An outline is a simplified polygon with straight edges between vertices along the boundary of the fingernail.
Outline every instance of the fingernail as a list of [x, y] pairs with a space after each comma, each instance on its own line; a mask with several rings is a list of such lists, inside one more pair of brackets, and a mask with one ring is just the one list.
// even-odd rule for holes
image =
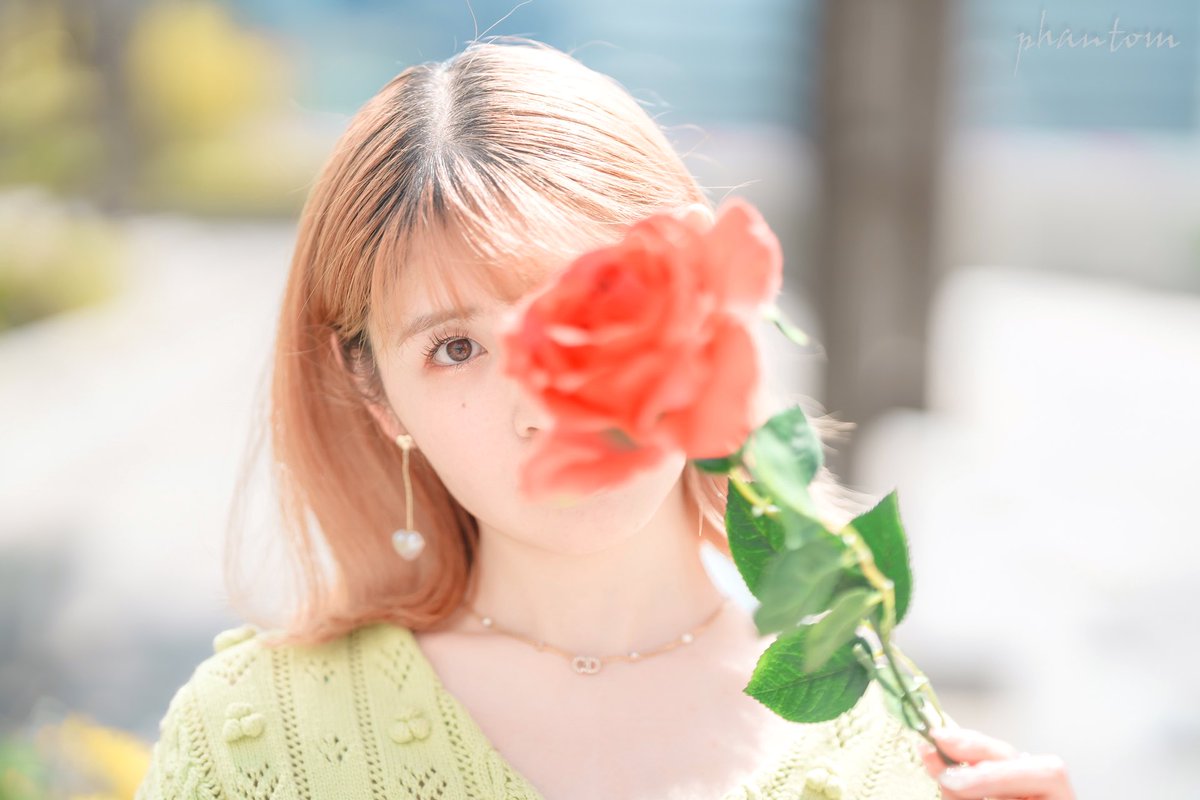
[[930, 732], [931, 736], [940, 741], [953, 741], [960, 738], [960, 733], [955, 729], [942, 727], [940, 728], [933, 728]]
[[970, 782], [970, 774], [964, 767], [950, 767], [943, 771], [938, 775], [938, 779], [942, 786], [948, 789], [955, 790], [960, 790], [966, 787]]

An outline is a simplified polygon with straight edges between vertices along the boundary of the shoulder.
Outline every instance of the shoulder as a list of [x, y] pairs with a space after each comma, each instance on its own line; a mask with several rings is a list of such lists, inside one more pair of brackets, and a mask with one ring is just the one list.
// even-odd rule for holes
[[755, 800], [778, 796], [780, 790], [831, 800], [938, 800], [942, 797], [939, 784], [927, 772], [916, 748], [919, 735], [904, 725], [889, 712], [880, 685], [873, 681], [854, 707], [834, 719], [819, 723], [799, 723], [796, 745], [789, 753], [782, 770], [766, 776], [767, 782], [748, 788], [748, 798]]
[[[860, 701], [850, 713], [850, 723], [839, 729], [840, 738], [834, 741], [837, 746], [857, 751], [865, 766], [858, 781], [858, 796], [864, 798], [888, 798], [920, 800], [937, 800], [942, 796], [939, 783], [927, 772], [916, 746], [921, 736], [902, 722], [889, 710], [883, 687], [876, 681], [872, 681]], [[857, 748], [853, 742], [847, 741], [847, 737], [859, 737]]]
[[854, 708], [833, 724], [835, 734], [830, 744], [830, 755], [835, 758], [844, 753], [852, 753], [860, 760], [861, 772], [855, 776], [856, 796], [866, 800], [873, 798], [886, 798], [898, 800], [938, 800], [942, 796], [939, 783], [927, 772], [916, 746], [920, 735], [905, 725], [889, 711], [883, 688], [877, 681], [872, 681]]
[[300, 736], [327, 736], [335, 751], [365, 715], [401, 712], [430, 688], [414, 667], [415, 657], [411, 630], [398, 626], [376, 623], [360, 627], [327, 642], [312, 644], [282, 643], [276, 631], [260, 631], [249, 625], [222, 631], [213, 638], [213, 654], [198, 665], [188, 682], [198, 711], [205, 717], [208, 728], [223, 745], [259, 746], [270, 754], [295, 749]]
[[135, 800], [237, 796], [324, 797], [369, 797], [369, 788], [389, 784], [403, 797], [409, 788], [427, 784], [445, 789], [445, 797], [462, 797], [463, 786], [487, 785], [489, 774], [474, 775], [477, 742], [464, 741], [456, 734], [461, 727], [422, 661], [410, 629], [376, 622], [321, 644], [281, 643], [276, 631], [260, 631], [248, 624], [220, 632], [213, 638], [213, 649], [171, 699], [160, 724], [160, 738], [153, 746], [150, 769]]
[[[159, 738], [153, 745], [150, 769], [138, 791], [137, 800], [183, 797], [222, 797], [240, 785], [279, 788], [283, 796], [311, 796], [312, 785], [326, 766], [346, 763], [348, 776], [353, 778], [353, 761], [365, 767], [360, 717], [402, 712], [407, 692], [393, 696], [374, 690], [371, 684], [393, 654], [404, 650], [407, 630], [371, 625], [322, 644], [278, 644], [275, 632], [244, 625], [218, 632], [212, 642], [212, 653], [197, 665], [188, 679], [174, 692], [159, 723]], [[361, 786], [369, 785], [370, 774], [363, 773]]]

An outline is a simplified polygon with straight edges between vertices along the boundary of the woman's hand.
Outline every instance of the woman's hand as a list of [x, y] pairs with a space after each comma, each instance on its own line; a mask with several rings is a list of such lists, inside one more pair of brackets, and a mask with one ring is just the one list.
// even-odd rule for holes
[[933, 729], [931, 734], [945, 754], [968, 766], [948, 767], [932, 746], [923, 740], [916, 743], [927, 770], [941, 784], [943, 800], [1075, 800], [1064, 762], [1056, 755], [1033, 755], [1018, 751], [1012, 745], [973, 730], [958, 727]]

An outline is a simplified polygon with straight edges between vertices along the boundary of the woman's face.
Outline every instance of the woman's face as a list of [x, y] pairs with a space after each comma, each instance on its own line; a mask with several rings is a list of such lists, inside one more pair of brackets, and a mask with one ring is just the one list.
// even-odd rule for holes
[[680, 479], [687, 457], [674, 453], [654, 469], [639, 473], [626, 484], [586, 496], [567, 506], [551, 501], [531, 503], [518, 493], [518, 469], [536, 439], [549, 429], [552, 419], [513, 379], [502, 374], [497, 330], [504, 312], [512, 306], [482, 291], [461, 288], [463, 305], [478, 309], [469, 319], [447, 319], [420, 330], [411, 329], [415, 320], [444, 311], [433, 302], [425, 286], [412, 279], [402, 284], [403, 302], [388, 307], [404, 307], [391, 322], [392, 340], [375, 345], [386, 394], [401, 428], [376, 408], [376, 417], [390, 438], [403, 431], [409, 433], [453, 496], [478, 520], [482, 528], [555, 552], [580, 554], [602, 550], [636, 533], [649, 522], [672, 491], [681, 489]]

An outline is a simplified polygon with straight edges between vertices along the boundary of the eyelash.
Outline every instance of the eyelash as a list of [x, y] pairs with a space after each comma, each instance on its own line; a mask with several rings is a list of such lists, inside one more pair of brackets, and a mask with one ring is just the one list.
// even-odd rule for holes
[[439, 368], [459, 369], [471, 363], [474, 358], [448, 365], [439, 364], [434, 361], [434, 357], [443, 344], [460, 339], [466, 339], [474, 342], [464, 330], [454, 329], [444, 332], [438, 332], [432, 335], [423, 353], [426, 363]]

